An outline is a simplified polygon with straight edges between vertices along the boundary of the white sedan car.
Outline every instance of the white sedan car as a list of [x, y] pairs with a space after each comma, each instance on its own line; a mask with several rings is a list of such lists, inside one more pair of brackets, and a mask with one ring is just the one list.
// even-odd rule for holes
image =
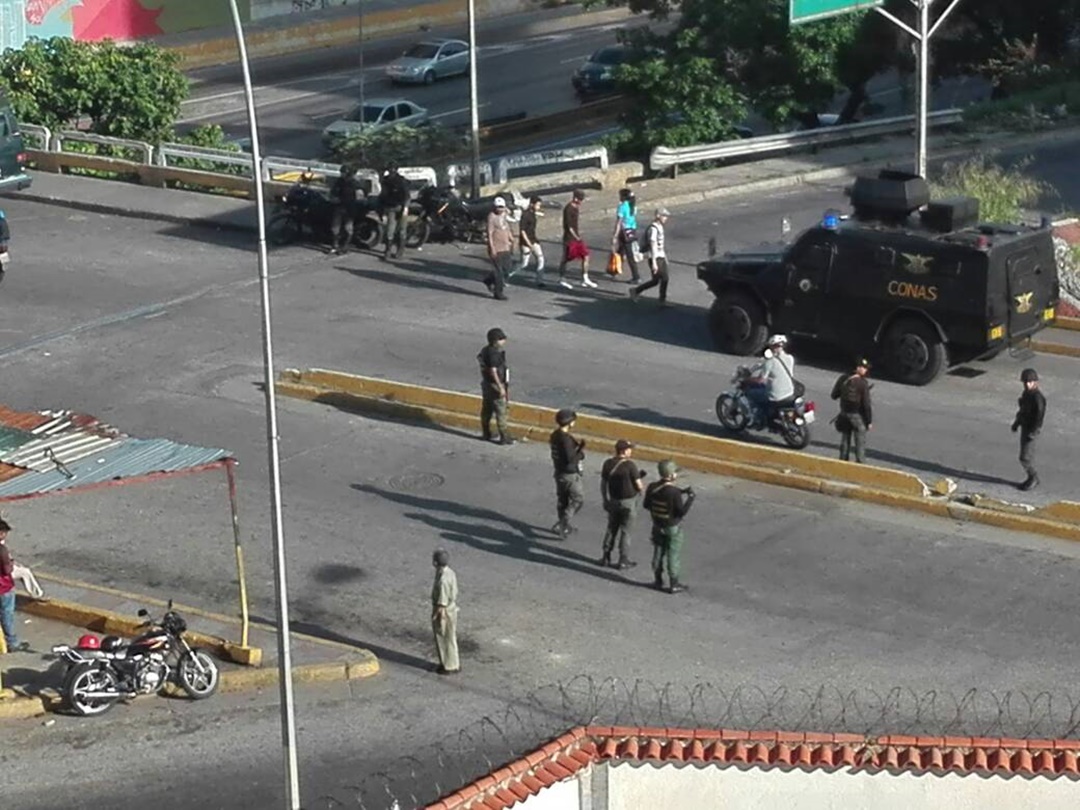
[[417, 83], [432, 84], [438, 79], [468, 73], [470, 64], [468, 44], [462, 40], [442, 39], [436, 39], [416, 43], [386, 67], [386, 75], [392, 83]]
[[429, 117], [428, 110], [410, 101], [402, 99], [372, 98], [354, 108], [344, 117], [333, 122], [323, 130], [323, 143], [328, 146], [363, 132], [376, 132], [396, 125], [419, 126], [427, 123]]

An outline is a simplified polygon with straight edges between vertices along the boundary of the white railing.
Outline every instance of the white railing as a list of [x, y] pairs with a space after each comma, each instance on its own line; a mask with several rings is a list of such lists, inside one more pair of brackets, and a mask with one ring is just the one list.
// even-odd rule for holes
[[143, 164], [148, 165], [152, 163], [154, 148], [150, 143], [140, 141], [116, 138], [78, 131], [61, 130], [53, 133], [46, 151], [63, 152], [63, 144], [69, 142], [79, 142], [106, 145], [129, 150], [141, 154]]
[[[821, 127], [816, 129], [685, 147], [655, 147], [650, 156], [650, 169], [661, 170], [689, 163], [780, 153], [802, 148], [907, 132], [915, 125], [915, 116], [902, 116], [851, 124]], [[930, 113], [928, 117], [928, 126], [946, 126], [962, 122], [962, 111], [957, 108]]]

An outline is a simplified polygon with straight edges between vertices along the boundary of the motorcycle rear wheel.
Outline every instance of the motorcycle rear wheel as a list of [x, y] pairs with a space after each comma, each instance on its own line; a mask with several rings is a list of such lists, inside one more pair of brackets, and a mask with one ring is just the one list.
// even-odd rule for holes
[[205, 652], [195, 648], [190, 654], [186, 654], [181, 658], [178, 668], [178, 677], [180, 685], [190, 698], [194, 700], [201, 700], [210, 697], [217, 691], [220, 681], [220, 671], [215, 661]]
[[796, 424], [793, 420], [785, 419], [781, 419], [780, 428], [782, 437], [787, 444], [794, 449], [803, 449], [810, 443], [810, 426], [804, 422], [801, 424]]
[[738, 400], [729, 393], [722, 393], [717, 398], [715, 407], [717, 416], [721, 424], [729, 431], [740, 432], [746, 429], [749, 423], [749, 418], [744, 408], [740, 407]]
[[120, 688], [117, 676], [109, 669], [100, 667], [96, 664], [87, 662], [76, 665], [67, 675], [63, 689], [63, 693], [66, 704], [72, 711], [81, 716], [94, 716], [102, 714], [107, 711], [118, 701], [118, 697], [96, 698], [92, 696], [94, 692], [108, 691], [115, 692]]
[[409, 220], [405, 238], [405, 247], [412, 249], [418, 249], [427, 242], [430, 236], [431, 228], [430, 222], [425, 218], [414, 218]]

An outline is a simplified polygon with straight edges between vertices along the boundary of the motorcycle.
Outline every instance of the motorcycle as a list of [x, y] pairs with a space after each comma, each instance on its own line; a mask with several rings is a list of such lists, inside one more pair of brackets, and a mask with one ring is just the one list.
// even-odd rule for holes
[[424, 228], [426, 239], [445, 242], [485, 243], [487, 238], [487, 218], [491, 211], [495, 196], [503, 196], [516, 219], [517, 212], [527, 206], [527, 201], [516, 192], [510, 191], [472, 201], [463, 199], [455, 188], [427, 185], [420, 190], [410, 208], [411, 220], [419, 223], [417, 228]]
[[191, 647], [183, 637], [187, 627], [185, 619], [173, 609], [171, 599], [161, 621], [152, 621], [144, 608], [137, 614], [146, 621], [140, 627], [145, 631], [129, 642], [117, 636], [107, 636], [101, 639], [91, 634], [82, 635], [76, 646], [58, 645], [51, 649], [67, 663], [60, 691], [66, 706], [80, 716], [101, 715], [119, 701], [160, 692], [175, 681], [191, 699], [204, 700], [216, 692], [220, 681], [220, 670], [213, 658], [203, 650]]
[[[278, 204], [267, 225], [268, 237], [273, 244], [280, 246], [296, 242], [309, 235], [311, 240], [324, 244], [333, 244], [331, 230], [334, 205], [325, 194], [311, 186], [312, 178], [305, 174], [278, 200]], [[353, 204], [354, 226], [352, 245], [373, 250], [383, 240], [383, 226], [377, 210], [377, 202], [372, 198], [366, 196]]]
[[737, 432], [766, 429], [773, 433], [778, 433], [789, 446], [795, 449], [804, 449], [810, 442], [810, 425], [816, 420], [815, 402], [805, 400], [804, 387], [796, 381], [796, 391], [794, 396], [769, 405], [769, 413], [763, 424], [746, 392], [753, 377], [752, 368], [740, 365], [732, 378], [733, 390], [721, 393], [716, 400], [716, 413], [721, 424], [730, 431]]

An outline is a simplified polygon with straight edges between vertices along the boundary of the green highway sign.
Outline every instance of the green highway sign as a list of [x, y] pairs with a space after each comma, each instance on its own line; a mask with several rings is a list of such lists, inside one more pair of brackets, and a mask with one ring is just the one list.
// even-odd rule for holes
[[807, 22], [854, 11], [865, 10], [883, 4], [884, 0], [790, 0], [790, 10], [789, 17], [792, 24]]

